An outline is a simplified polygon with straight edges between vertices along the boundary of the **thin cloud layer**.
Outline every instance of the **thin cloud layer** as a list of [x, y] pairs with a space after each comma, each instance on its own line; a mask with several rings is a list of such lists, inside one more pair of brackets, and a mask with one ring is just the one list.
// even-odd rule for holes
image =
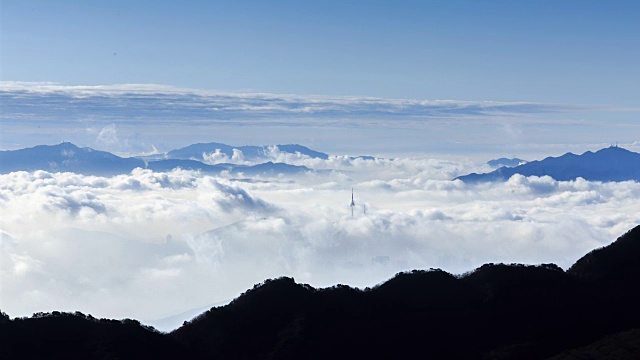
[[[125, 155], [139, 154], [157, 149], [166, 151], [196, 142], [216, 141], [238, 145], [251, 143], [259, 145], [301, 143], [322, 151], [338, 153], [364, 151], [369, 154], [388, 153], [425, 152], [425, 148], [448, 150], [458, 144], [494, 146], [503, 142], [505, 134], [512, 144], [527, 138], [522, 131], [527, 124], [550, 126], [583, 124], [581, 120], [557, 119], [567, 113], [586, 110], [580, 106], [522, 102], [396, 99], [349, 96], [321, 96], [254, 93], [229, 93], [155, 85], [138, 85], [70, 86], [51, 83], [17, 82], [0, 82], [0, 100], [4, 106], [0, 118], [6, 138], [0, 138], [0, 148], [13, 149], [47, 143], [56, 143], [73, 138], [75, 143]], [[463, 124], [482, 136], [469, 137], [459, 132], [459, 128]], [[403, 143], [397, 143], [396, 138], [404, 138]]]
[[[363, 155], [420, 153], [443, 154], [484, 154], [492, 157], [515, 156], [531, 158], [529, 154], [550, 155], [548, 149], [553, 149], [555, 156], [567, 151], [581, 151], [600, 148], [607, 140], [633, 144], [638, 124], [632, 119], [634, 110], [601, 105], [554, 104], [529, 102], [393, 99], [351, 96], [324, 96], [254, 93], [231, 93], [157, 85], [134, 84], [91, 86], [72, 86], [49, 83], [0, 81], [0, 101], [4, 105], [0, 117], [5, 137], [0, 137], [0, 149], [16, 149], [42, 144], [53, 144], [73, 139], [74, 143], [127, 156], [168, 151], [197, 142], [220, 142], [233, 145], [265, 145], [298, 143], [333, 155], [359, 152]], [[237, 158], [230, 161], [241, 163], [243, 159]], [[210, 158], [214, 163], [222, 159]], [[579, 131], [580, 139], [574, 137]]]
[[[62, 114], [76, 118], [90, 116], [94, 117], [115, 118], [124, 116], [131, 121], [141, 118], [180, 122], [188, 120], [231, 121], [258, 119], [276, 123], [282, 121], [290, 123], [306, 118], [304, 122], [329, 118], [348, 118], [358, 122], [368, 119], [383, 118], [387, 119], [444, 118], [467, 116], [484, 116], [500, 114], [522, 114], [556, 112], [577, 109], [572, 106], [526, 102], [389, 99], [366, 97], [350, 97], [312, 96], [254, 93], [229, 93], [177, 88], [168, 86], [131, 84], [98, 86], [67, 86], [48, 83], [0, 82], [0, 94], [6, 109], [4, 118], [10, 118], [19, 114], [24, 117], [47, 118], [59, 118]], [[295, 118], [291, 122], [286, 118]]]
[[[565, 268], [591, 249], [605, 245], [640, 222], [636, 211], [640, 188], [637, 182], [603, 183], [578, 180], [560, 183], [548, 177], [525, 177], [517, 175], [505, 183], [473, 185], [449, 180], [457, 174], [480, 169], [487, 165], [422, 158], [405, 158], [369, 160], [331, 157], [324, 164], [339, 171], [304, 174], [294, 178], [233, 178], [229, 175], [214, 177], [188, 171], [161, 173], [138, 169], [129, 174], [106, 178], [69, 173], [17, 172], [0, 176], [0, 258], [2, 290], [0, 308], [13, 316], [29, 315], [35, 311], [78, 310], [100, 316], [157, 319], [235, 297], [244, 290], [266, 278], [287, 275], [319, 287], [342, 283], [363, 287], [374, 285], [404, 270], [435, 267], [459, 274], [487, 262], [557, 263]], [[356, 204], [352, 218], [349, 203], [353, 186]], [[300, 158], [301, 163], [312, 161], [319, 167], [319, 160]]]

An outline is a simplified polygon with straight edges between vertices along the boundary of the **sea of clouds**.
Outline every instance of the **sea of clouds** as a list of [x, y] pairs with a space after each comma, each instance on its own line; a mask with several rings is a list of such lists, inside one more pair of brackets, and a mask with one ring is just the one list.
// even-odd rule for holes
[[[362, 287], [373, 286], [404, 270], [438, 268], [460, 275], [488, 262], [555, 263], [566, 268], [587, 252], [610, 242], [640, 222], [637, 210], [640, 188], [637, 182], [603, 183], [578, 180], [561, 183], [549, 177], [525, 177], [516, 175], [506, 182], [471, 185], [452, 179], [469, 172], [490, 170], [486, 165], [464, 160], [442, 160], [420, 157], [368, 160], [334, 155], [325, 160], [273, 151], [271, 159], [321, 170], [292, 177], [212, 176], [178, 169], [164, 174], [138, 168], [129, 174], [110, 177], [86, 176], [72, 173], [18, 172], [0, 175], [0, 308], [12, 316], [27, 316], [38, 311], [80, 311], [102, 317], [130, 317], [150, 321], [234, 298], [257, 282], [285, 275], [321, 288], [339, 283]], [[349, 207], [353, 187], [356, 207]]]
[[[72, 173], [22, 172], [0, 175], [0, 309], [14, 316], [27, 316], [40, 311], [80, 311], [100, 317], [130, 317], [161, 325], [156, 320], [229, 300], [264, 279], [286, 275], [318, 287], [342, 283], [360, 287], [373, 286], [406, 269], [440, 268], [458, 275], [488, 262], [556, 263], [565, 268], [590, 250], [607, 244], [640, 222], [637, 210], [640, 186], [637, 182], [605, 183], [583, 181], [559, 182], [550, 178], [515, 176], [505, 183], [470, 185], [451, 179], [472, 172], [487, 172], [486, 154], [515, 155], [531, 160], [521, 152], [548, 155], [599, 149], [614, 140], [636, 151], [637, 122], [627, 115], [612, 123], [615, 108], [602, 117], [586, 116], [602, 107], [516, 102], [395, 99], [251, 93], [231, 93], [153, 85], [70, 86], [57, 84], [1, 81], [0, 86], [1, 120], [0, 149], [12, 149], [67, 140], [124, 155], [167, 151], [189, 143], [219, 141], [234, 144], [300, 143], [330, 153], [396, 154], [392, 157], [370, 159], [331, 155], [326, 161], [268, 148], [268, 160], [303, 166], [316, 170], [293, 177], [276, 176], [210, 175], [180, 170], [162, 174], [138, 168], [129, 174], [110, 177], [86, 176]], [[229, 156], [218, 151], [202, 155], [207, 163], [253, 164], [238, 150]], [[353, 187], [356, 207], [349, 208]]]

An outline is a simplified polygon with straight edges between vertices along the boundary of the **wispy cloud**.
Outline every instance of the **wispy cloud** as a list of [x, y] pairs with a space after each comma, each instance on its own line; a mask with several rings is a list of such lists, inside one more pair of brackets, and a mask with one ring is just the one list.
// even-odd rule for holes
[[80, 118], [87, 117], [141, 119], [161, 121], [261, 121], [293, 123], [302, 119], [306, 122], [314, 120], [335, 119], [358, 122], [374, 119], [418, 120], [460, 117], [531, 114], [577, 110], [578, 106], [524, 102], [390, 99], [367, 97], [304, 96], [298, 95], [255, 93], [231, 93], [179, 88], [169, 86], [132, 84], [97, 86], [69, 86], [47, 83], [0, 82], [0, 95], [5, 106], [4, 118], [26, 117], [59, 119], [63, 117]]
[[[158, 85], [134, 84], [91, 86], [70, 86], [51, 83], [17, 82], [0, 82], [0, 97], [3, 107], [0, 118], [5, 136], [0, 138], [0, 148], [13, 149], [47, 143], [58, 143], [64, 140], [124, 155], [138, 154], [156, 149], [166, 151], [196, 142], [220, 142], [236, 145], [252, 144], [299, 143], [332, 153], [396, 154], [409, 152], [454, 153], [469, 152], [476, 154], [483, 152], [503, 156], [513, 148], [526, 150], [538, 144], [585, 144], [608, 140], [630, 142], [637, 140], [631, 137], [637, 125], [629, 113], [614, 112], [607, 106], [524, 102], [400, 99], [391, 99], [353, 96], [324, 96], [254, 93], [233, 93]], [[577, 149], [565, 146], [564, 151], [585, 151], [584, 145]]]

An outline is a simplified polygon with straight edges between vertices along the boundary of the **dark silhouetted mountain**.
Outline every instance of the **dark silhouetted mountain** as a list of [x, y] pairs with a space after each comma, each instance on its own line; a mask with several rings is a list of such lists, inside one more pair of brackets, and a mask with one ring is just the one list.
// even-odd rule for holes
[[634, 330], [625, 331], [610, 335], [593, 343], [583, 347], [566, 351], [554, 357], [548, 360], [586, 360], [590, 359], [605, 360], [638, 360], [640, 352], [640, 329], [632, 329]]
[[121, 321], [95, 318], [81, 313], [68, 313], [55, 312], [35, 314], [30, 318], [18, 318], [10, 321], [5, 317], [0, 322], [0, 358], [5, 359], [102, 359], [183, 358], [196, 356], [183, 345], [149, 327], [142, 325], [136, 320], [125, 319]]
[[99, 151], [86, 147], [80, 148], [71, 143], [65, 142], [60, 144], [51, 146], [47, 145], [42, 145], [30, 148], [10, 151], [0, 151], [0, 172], [5, 173], [16, 171], [28, 171], [43, 170], [51, 172], [72, 172], [93, 175], [109, 176], [117, 174], [128, 173], [137, 167], [145, 168], [145, 164], [142, 160], [134, 158], [123, 158], [107, 152]]
[[494, 168], [505, 167], [515, 167], [522, 164], [527, 163], [527, 161], [517, 158], [500, 158], [498, 159], [490, 160], [486, 163], [490, 166]]
[[611, 245], [591, 252], [579, 260], [566, 272], [554, 265], [487, 264], [458, 277], [441, 270], [418, 270], [400, 273], [380, 285], [362, 290], [343, 285], [318, 290], [285, 277], [258, 284], [225, 306], [213, 307], [169, 334], [162, 335], [131, 320], [122, 322], [59, 316], [36, 316], [30, 319], [10, 319], [0, 316], [0, 354], [2, 358], [41, 357], [54, 358], [81, 356], [85, 358], [118, 357], [124, 347], [127, 355], [137, 355], [153, 344], [153, 351], [186, 354], [193, 358], [234, 359], [344, 359], [360, 358], [381, 359], [410, 358], [443, 359], [547, 359], [557, 354], [557, 359], [598, 358], [602, 353], [623, 346], [625, 351], [615, 352], [623, 359], [640, 358], [638, 332], [629, 329], [640, 329], [640, 291], [637, 285], [640, 274], [640, 226], [626, 233]]
[[568, 153], [558, 157], [549, 157], [539, 161], [533, 161], [512, 168], [502, 167], [490, 173], [480, 174], [474, 173], [456, 178], [468, 183], [473, 183], [495, 181], [505, 181], [515, 174], [520, 174], [526, 176], [543, 176], [547, 175], [559, 181], [573, 180], [579, 177], [592, 181], [624, 181], [631, 180], [640, 181], [640, 154], [619, 147], [614, 146], [602, 149], [594, 153], [589, 151], [579, 155]]
[[[221, 154], [226, 154], [230, 159], [233, 155], [233, 149], [241, 150], [244, 159], [253, 160], [267, 159], [269, 151], [269, 146], [232, 146], [220, 143], [211, 142], [213, 143], [203, 143], [193, 144], [186, 147], [170, 151], [163, 156], [170, 159], [186, 159], [205, 160], [203, 154], [209, 154], [214, 153], [219, 149]], [[314, 158], [329, 159], [327, 154], [312, 150], [304, 146], [295, 144], [289, 144], [287, 145], [275, 145], [278, 151], [295, 154], [298, 153]]]
[[567, 272], [594, 288], [592, 302], [612, 303], [612, 306], [606, 309], [607, 317], [601, 319], [601, 327], [612, 331], [617, 329], [620, 324], [626, 324], [626, 328], [639, 327], [636, 323], [640, 322], [640, 311], [627, 311], [632, 307], [640, 303], [640, 287], [631, 284], [637, 284], [640, 278], [640, 260], [636, 255], [640, 253], [640, 227], [636, 227], [624, 235], [612, 244], [606, 247], [594, 250], [577, 261]]
[[613, 243], [605, 247], [594, 250], [582, 257], [573, 265], [569, 268], [567, 272], [586, 281], [604, 284], [606, 283], [625, 282], [640, 278], [640, 269], [638, 255], [640, 252], [640, 227], [636, 227], [625, 234]]
[[[206, 357], [247, 359], [340, 358], [372, 358], [376, 359], [418, 357], [425, 358], [490, 359], [544, 359], [567, 349], [586, 345], [614, 332], [640, 326], [640, 320], [635, 315], [637, 302], [620, 301], [626, 295], [634, 298], [635, 284], [630, 275], [625, 286], [618, 284], [614, 297], [607, 298], [607, 293], [600, 295], [610, 282], [593, 276], [585, 277], [578, 269], [586, 262], [596, 265], [587, 273], [608, 274], [608, 260], [600, 268], [597, 261], [587, 260], [592, 256], [598, 258], [602, 251], [597, 251], [579, 260], [569, 273], [551, 263], [537, 266], [488, 264], [458, 278], [440, 270], [404, 272], [376, 287], [362, 291], [341, 285], [327, 289], [315, 289], [286, 278], [269, 281], [252, 289], [227, 306], [214, 308], [196, 318], [170, 335]], [[640, 226], [605, 249], [618, 248], [628, 256], [640, 259]], [[634, 275], [640, 268], [640, 262], [631, 263], [625, 270]]]

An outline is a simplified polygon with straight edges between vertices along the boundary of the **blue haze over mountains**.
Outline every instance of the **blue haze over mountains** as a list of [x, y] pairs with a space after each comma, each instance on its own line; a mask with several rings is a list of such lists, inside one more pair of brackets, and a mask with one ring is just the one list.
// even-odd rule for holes
[[[108, 152], [95, 150], [88, 147], [81, 148], [69, 142], [64, 142], [57, 145], [40, 145], [35, 147], [9, 151], [0, 151], [0, 173], [7, 173], [17, 171], [27, 171], [44, 170], [54, 172], [72, 172], [89, 175], [109, 176], [131, 172], [134, 168], [146, 168], [156, 171], [170, 171], [177, 168], [188, 170], [196, 170], [208, 173], [217, 173], [225, 171], [250, 175], [267, 174], [290, 174], [311, 171], [306, 167], [268, 161], [267, 152], [267, 147], [255, 146], [245, 146], [235, 147], [218, 143], [196, 144], [162, 154], [147, 156], [123, 158]], [[253, 165], [242, 165], [225, 163], [212, 165], [204, 163], [204, 153], [214, 153], [218, 148], [222, 154], [232, 158], [234, 149], [242, 151], [244, 160], [250, 160], [260, 163]], [[296, 153], [313, 158], [327, 159], [328, 155], [320, 152], [314, 151], [303, 146], [290, 144], [291, 145], [274, 145], [279, 152]]]
[[542, 160], [529, 162], [513, 167], [504, 166], [492, 172], [481, 174], [474, 173], [456, 178], [468, 183], [475, 183], [495, 181], [505, 181], [515, 174], [520, 174], [524, 176], [549, 176], [559, 181], [574, 180], [579, 177], [592, 181], [617, 181], [640, 180], [640, 154], [616, 146], [612, 146], [594, 152], [588, 151], [580, 155], [567, 153], [559, 157], [548, 157]]
[[[44, 170], [54, 172], [72, 172], [89, 175], [109, 176], [128, 173], [137, 168], [144, 168], [156, 171], [170, 171], [178, 168], [214, 174], [226, 171], [232, 174], [258, 175], [296, 174], [314, 170], [307, 167], [279, 162], [274, 163], [269, 156], [270, 151], [300, 155], [311, 158], [327, 160], [330, 155], [296, 144], [265, 146], [233, 146], [216, 142], [194, 144], [162, 154], [124, 158], [111, 153], [86, 147], [81, 148], [69, 142], [64, 142], [57, 145], [41, 145], [30, 148], [0, 152], [0, 172], [27, 171]], [[573, 180], [579, 177], [592, 181], [640, 181], [640, 154], [616, 146], [612, 146], [595, 152], [588, 151], [580, 155], [568, 153], [558, 157], [548, 157], [542, 160], [527, 162], [518, 158], [510, 159], [504, 158], [488, 161], [491, 166], [503, 165], [495, 171], [481, 174], [473, 173], [455, 178], [469, 184], [496, 181], [505, 181], [515, 174], [526, 176], [549, 176], [559, 181]], [[206, 154], [216, 153], [231, 160], [235, 154], [233, 150], [241, 152], [242, 160], [252, 162], [248, 165], [226, 162], [207, 164]], [[373, 156], [358, 156], [364, 160], [374, 160]]]
[[[204, 159], [202, 154], [214, 152], [219, 149], [221, 153], [227, 155], [230, 159], [233, 155], [233, 149], [241, 151], [245, 159], [253, 160], [258, 159], [265, 158], [268, 150], [266, 146], [241, 146], [237, 147], [215, 142], [213, 143], [201, 143], [190, 145], [186, 147], [169, 151], [166, 155], [167, 158], [174, 159]], [[328, 159], [327, 154], [312, 150], [304, 146], [296, 144], [288, 144], [286, 145], [276, 145], [277, 149], [282, 152], [293, 153], [291, 154], [299, 153], [313, 158]]]
[[41, 145], [29, 148], [11, 151], [0, 151], [0, 172], [5, 173], [17, 171], [27, 171], [44, 170], [54, 172], [72, 172], [90, 175], [111, 175], [127, 173], [138, 167], [146, 168], [144, 160], [133, 158], [123, 158], [108, 152], [94, 150], [88, 147], [80, 148], [68, 141], [57, 145]]

